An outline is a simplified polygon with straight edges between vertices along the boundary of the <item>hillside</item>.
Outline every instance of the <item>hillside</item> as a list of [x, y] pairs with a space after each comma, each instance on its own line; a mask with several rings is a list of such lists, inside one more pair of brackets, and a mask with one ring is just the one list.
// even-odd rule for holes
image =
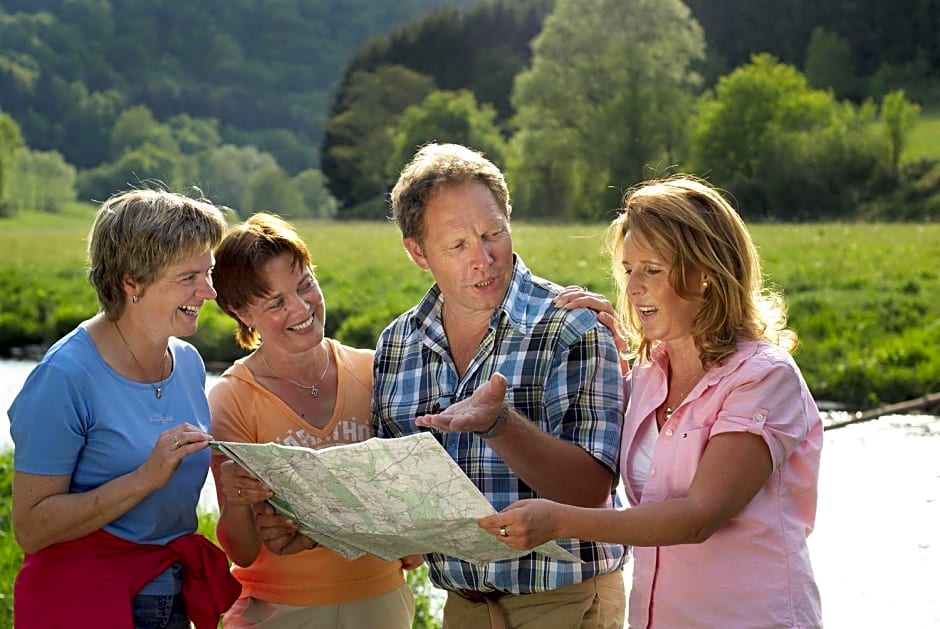
[[292, 173], [317, 164], [317, 149], [333, 85], [356, 48], [373, 35], [384, 33], [438, 6], [468, 6], [474, 0], [301, 0], [202, 0], [182, 3], [171, 0], [0, 0], [0, 109], [16, 118], [27, 144], [34, 149], [59, 151], [69, 163], [84, 169], [108, 160], [110, 134], [117, 116], [130, 105], [145, 104], [160, 122], [178, 114], [219, 120], [222, 139], [233, 144], [252, 144], [275, 155], [283, 167]]

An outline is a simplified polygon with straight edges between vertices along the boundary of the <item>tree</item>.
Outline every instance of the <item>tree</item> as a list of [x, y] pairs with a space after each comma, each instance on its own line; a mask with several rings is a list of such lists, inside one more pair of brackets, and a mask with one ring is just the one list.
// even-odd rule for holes
[[404, 165], [413, 155], [418, 147], [428, 142], [451, 142], [466, 145], [481, 151], [496, 164], [504, 164], [507, 151], [507, 145], [495, 123], [496, 113], [495, 108], [488, 104], [478, 105], [474, 95], [469, 90], [431, 92], [422, 103], [408, 107], [390, 131], [393, 146], [387, 174], [390, 179], [394, 179]]
[[330, 120], [326, 128], [321, 168], [328, 179], [331, 192], [346, 209], [384, 194], [387, 185], [386, 166], [392, 146], [387, 129], [408, 105], [419, 103], [434, 87], [432, 79], [401, 66], [382, 66], [373, 72], [361, 72], [352, 76], [344, 94], [345, 101], [339, 113]]
[[174, 139], [184, 154], [191, 155], [213, 149], [221, 145], [221, 139], [218, 120], [209, 118], [198, 118], [185, 114], [180, 114], [170, 118], [166, 123], [169, 128]]
[[741, 67], [720, 79], [713, 94], [705, 94], [701, 100], [693, 136], [693, 162], [699, 170], [709, 172], [720, 180], [728, 180], [740, 175], [749, 179], [754, 177], [759, 168], [764, 147], [776, 140], [776, 136], [785, 131], [810, 130], [821, 126], [832, 113], [833, 99], [823, 91], [811, 89], [803, 75], [793, 66], [782, 64], [766, 53], [753, 56], [751, 64]]
[[66, 202], [74, 201], [76, 197], [76, 169], [65, 161], [59, 152], [45, 151], [33, 151], [28, 148], [19, 152], [9, 187], [9, 204], [13, 210], [36, 210], [48, 212], [58, 212]]
[[154, 182], [169, 189], [180, 189], [184, 184], [182, 170], [184, 162], [180, 153], [148, 142], [143, 143], [122, 153], [118, 159], [80, 173], [78, 179], [78, 195], [81, 199], [101, 202], [117, 191], [148, 185]]
[[821, 27], [813, 30], [807, 50], [804, 65], [804, 71], [808, 82], [812, 87], [822, 89], [831, 88], [836, 96], [844, 98], [856, 98], [862, 95], [858, 93], [858, 82], [855, 75], [851, 46], [846, 39]]
[[896, 174], [899, 172], [900, 160], [909, 132], [916, 123], [921, 107], [908, 101], [903, 90], [897, 90], [885, 95], [881, 104], [881, 121], [884, 126], [889, 148], [889, 162], [892, 172]]
[[768, 54], [758, 54], [748, 63], [720, 79], [713, 93], [702, 95], [693, 125], [692, 146], [692, 170], [707, 176], [716, 184], [729, 190], [738, 201], [741, 212], [749, 217], [772, 217], [782, 220], [833, 218], [851, 214], [870, 192], [869, 187], [880, 178], [879, 164], [884, 153], [884, 144], [875, 133], [873, 108], [867, 105], [857, 108], [849, 102], [838, 103], [830, 91], [813, 90], [796, 67], [781, 63]]
[[139, 147], [144, 144], [150, 144], [170, 152], [179, 152], [179, 146], [174, 138], [171, 128], [161, 124], [154, 117], [150, 110], [145, 105], [136, 105], [122, 112], [115, 123], [111, 136], [111, 152], [112, 158], [118, 158], [126, 152]]
[[248, 201], [246, 194], [248, 180], [256, 172], [277, 167], [277, 162], [271, 154], [261, 152], [253, 146], [239, 147], [231, 145], [223, 145], [198, 156], [199, 186], [207, 196], [215, 202], [233, 207], [244, 218], [251, 212], [245, 208]]
[[310, 217], [310, 213], [304, 206], [303, 199], [295, 183], [285, 171], [278, 166], [274, 166], [253, 172], [246, 185], [245, 200], [241, 209], [247, 214], [262, 211], [269, 211], [289, 219]]
[[17, 154], [24, 145], [18, 124], [9, 116], [0, 110], [0, 215], [4, 214], [3, 210], [5, 194], [9, 176], [17, 158]]
[[297, 174], [294, 178], [294, 182], [301, 195], [304, 204], [314, 218], [335, 218], [338, 206], [337, 200], [330, 194], [325, 177], [319, 169], [307, 169]]
[[609, 187], [621, 188], [648, 177], [660, 165], [671, 162], [682, 151], [688, 118], [700, 79], [691, 66], [705, 56], [702, 31], [680, 0], [558, 0], [540, 35], [533, 42], [533, 66], [516, 77], [512, 99], [518, 113], [513, 121], [518, 130], [513, 139], [515, 166], [511, 171], [517, 202], [528, 212], [573, 218], [599, 218], [619, 201], [619, 194], [611, 194]]

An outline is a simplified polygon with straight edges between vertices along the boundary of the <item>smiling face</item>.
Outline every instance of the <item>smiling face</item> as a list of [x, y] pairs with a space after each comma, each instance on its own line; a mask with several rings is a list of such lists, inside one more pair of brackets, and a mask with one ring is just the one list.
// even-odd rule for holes
[[[685, 299], [678, 294], [669, 282], [670, 266], [650, 245], [640, 234], [629, 230], [624, 236], [622, 262], [627, 278], [627, 296], [635, 311], [637, 321], [641, 324], [644, 335], [648, 340], [666, 342], [692, 342], [692, 327], [700, 299]], [[701, 294], [696, 288], [702, 284], [703, 276], [701, 272], [693, 271], [687, 275], [694, 294]]]
[[238, 316], [246, 325], [256, 328], [266, 346], [292, 353], [304, 351], [319, 344], [324, 339], [325, 305], [322, 292], [310, 268], [295, 263], [289, 251], [268, 260], [261, 271], [271, 291], [263, 297], [254, 300], [247, 306], [239, 311]]
[[513, 267], [512, 244], [508, 219], [490, 190], [482, 183], [470, 182], [444, 187], [434, 192], [427, 201], [424, 219], [425, 234], [422, 244], [413, 238], [404, 238], [405, 247], [418, 266], [431, 272], [445, 299], [448, 316], [471, 316], [478, 314], [488, 317], [503, 299], [508, 288]]
[[129, 294], [140, 294], [141, 304], [146, 306], [151, 318], [157, 321], [164, 320], [167, 324], [167, 336], [185, 337], [194, 334], [198, 327], [198, 316], [201, 308], [205, 302], [216, 297], [210, 275], [214, 260], [210, 249], [162, 269], [154, 282], [141, 291], [129, 281]]

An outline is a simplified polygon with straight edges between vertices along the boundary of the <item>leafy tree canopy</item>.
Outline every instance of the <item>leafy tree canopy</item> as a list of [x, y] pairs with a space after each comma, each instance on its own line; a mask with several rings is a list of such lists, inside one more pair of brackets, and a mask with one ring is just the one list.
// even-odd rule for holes
[[144, 104], [159, 122], [184, 113], [198, 119], [218, 120], [223, 137], [243, 132], [281, 130], [310, 147], [306, 152], [276, 136], [261, 135], [266, 141], [258, 144], [295, 172], [315, 165], [330, 92], [350, 54], [372, 34], [384, 32], [437, 6], [468, 4], [472, 0], [342, 0], [201, 0], [195, 3], [167, 0], [1, 0], [0, 5], [0, 105], [19, 122], [28, 145], [35, 149], [59, 150], [69, 162], [86, 169], [108, 160], [109, 133], [120, 112], [131, 105]]
[[649, 167], [669, 159], [684, 143], [685, 127], [700, 80], [692, 65], [704, 56], [703, 32], [680, 0], [559, 0], [533, 44], [533, 67], [517, 76], [512, 98], [518, 112], [513, 122], [519, 131], [514, 138], [516, 165], [512, 172], [517, 201], [527, 212], [573, 219], [599, 218], [619, 202], [619, 190], [649, 176]]

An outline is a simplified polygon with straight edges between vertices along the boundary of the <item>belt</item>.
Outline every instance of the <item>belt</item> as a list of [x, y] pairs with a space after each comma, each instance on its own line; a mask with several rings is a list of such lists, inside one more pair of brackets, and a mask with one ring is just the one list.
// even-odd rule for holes
[[474, 603], [480, 604], [484, 603], [497, 601], [504, 596], [511, 594], [512, 593], [501, 591], [490, 591], [484, 592], [466, 589], [451, 590], [450, 591]]

